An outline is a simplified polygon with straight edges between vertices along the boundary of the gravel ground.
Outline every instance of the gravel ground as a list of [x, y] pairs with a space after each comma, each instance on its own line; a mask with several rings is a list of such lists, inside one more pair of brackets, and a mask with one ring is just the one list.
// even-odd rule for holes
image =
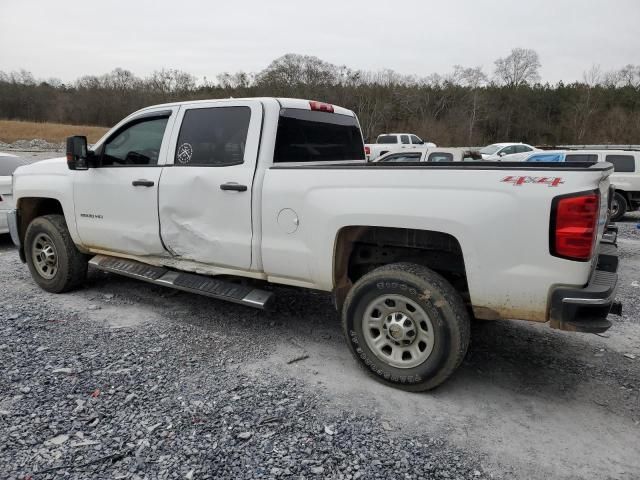
[[[280, 314], [270, 315], [133, 282], [96, 271], [91, 274], [85, 290], [60, 298], [37, 290], [6, 240], [0, 260], [0, 279], [3, 300], [0, 304], [0, 357], [3, 367], [0, 378], [0, 470], [9, 478], [272, 478], [277, 477], [366, 478], [487, 478], [477, 456], [466, 454], [438, 437], [401, 434], [379, 416], [341, 409], [330, 412], [321, 388], [310, 386], [303, 380], [265, 373], [252, 377], [241, 371], [241, 364], [265, 357], [286, 328], [277, 320], [280, 315], [295, 316], [300, 304], [321, 303], [331, 318], [328, 298], [284, 290]], [[146, 307], [162, 319], [144, 318]], [[167, 303], [173, 304], [173, 311], [161, 313]], [[198, 314], [190, 309], [195, 306], [203, 308]], [[123, 310], [113, 319], [110, 312]]]
[[472, 329], [472, 344], [463, 365], [450, 381], [431, 393], [413, 394], [390, 389], [373, 381], [356, 366], [342, 338], [338, 318], [327, 294], [277, 287], [276, 307], [273, 312], [261, 312], [92, 270], [83, 290], [63, 295], [47, 294], [36, 287], [7, 237], [0, 237], [0, 474], [1, 479], [94, 478], [434, 478], [460, 479], [493, 478], [636, 479], [640, 477], [640, 258], [640, 231], [634, 227], [640, 220], [636, 213], [620, 224], [621, 263], [619, 297], [624, 303], [624, 314], [604, 336], [560, 332], [529, 322], [478, 322]]

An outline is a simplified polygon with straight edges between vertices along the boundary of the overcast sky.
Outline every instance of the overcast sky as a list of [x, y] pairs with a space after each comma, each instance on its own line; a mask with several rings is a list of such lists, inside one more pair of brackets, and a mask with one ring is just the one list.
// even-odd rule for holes
[[640, 65], [640, 0], [531, 0], [527, 1], [487, 0], [400, 0], [383, 2], [352, 0], [226, 0], [112, 0], [100, 2], [89, 0], [0, 0], [0, 71], [27, 69], [39, 78], [57, 77], [63, 80], [71, 80], [85, 74], [101, 74], [120, 66], [142, 76], [163, 67], [182, 69], [202, 78], [214, 79], [218, 73], [239, 71], [258, 72], [286, 52], [314, 55], [327, 61], [357, 69], [375, 70], [390, 68], [404, 74], [448, 73], [454, 65], [481, 66], [492, 75], [495, 58], [507, 55], [513, 47], [533, 48], [540, 54], [542, 79], [549, 82], [580, 80], [584, 71], [596, 64], [606, 71], [631, 63]]

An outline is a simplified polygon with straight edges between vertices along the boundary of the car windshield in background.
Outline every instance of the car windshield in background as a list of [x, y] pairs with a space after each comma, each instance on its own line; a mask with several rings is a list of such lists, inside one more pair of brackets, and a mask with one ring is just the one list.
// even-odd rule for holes
[[364, 146], [357, 119], [352, 116], [326, 112], [297, 109], [281, 109], [278, 126], [274, 156], [274, 163], [293, 162], [338, 161], [345, 160], [365, 160]]
[[376, 143], [381, 144], [393, 144], [398, 143], [398, 138], [394, 135], [382, 135], [377, 138], [377, 139]]
[[479, 151], [481, 154], [485, 154], [490, 155], [495, 153], [502, 147], [499, 145], [494, 144], [485, 147]]
[[28, 164], [19, 157], [8, 156], [4, 156], [0, 154], [0, 176], [11, 176], [15, 170], [19, 167]]

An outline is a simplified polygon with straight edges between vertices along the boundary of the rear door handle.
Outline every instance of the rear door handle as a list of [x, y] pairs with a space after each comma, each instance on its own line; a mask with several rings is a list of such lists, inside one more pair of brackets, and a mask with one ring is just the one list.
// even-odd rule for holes
[[135, 186], [139, 186], [150, 187], [154, 186], [154, 181], [143, 179], [140, 179], [132, 181], [132, 185]]
[[220, 185], [220, 189], [226, 191], [235, 191], [242, 192], [247, 191], [247, 187], [246, 185], [242, 185], [234, 182], [227, 182], [229, 183], [222, 184]]

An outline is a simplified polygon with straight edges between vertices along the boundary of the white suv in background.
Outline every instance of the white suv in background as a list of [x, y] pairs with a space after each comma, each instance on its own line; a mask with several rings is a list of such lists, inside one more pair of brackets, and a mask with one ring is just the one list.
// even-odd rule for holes
[[483, 160], [499, 160], [506, 156], [516, 154], [522, 154], [530, 152], [539, 151], [536, 148], [527, 144], [519, 143], [497, 143], [486, 146], [479, 151]]

